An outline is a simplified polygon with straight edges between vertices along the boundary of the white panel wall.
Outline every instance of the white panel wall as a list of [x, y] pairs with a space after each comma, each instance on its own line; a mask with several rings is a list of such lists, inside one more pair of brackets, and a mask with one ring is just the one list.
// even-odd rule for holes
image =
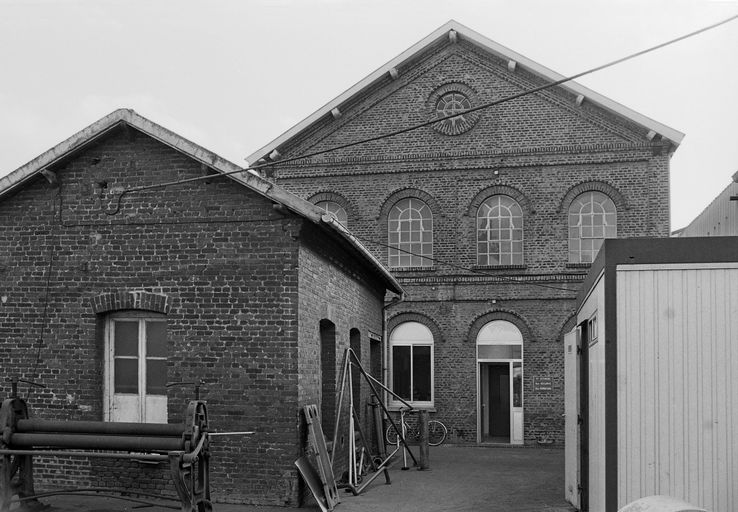
[[[605, 508], [605, 363], [605, 312], [604, 307], [605, 287], [604, 280], [601, 275], [599, 280], [581, 306], [577, 316], [577, 322], [580, 323], [597, 316], [597, 342], [589, 346], [588, 387], [589, 428], [588, 430], [589, 468], [587, 468], [589, 481], [588, 490], [589, 510], [593, 512], [604, 512]], [[589, 340], [582, 340], [582, 345], [586, 344]]]
[[605, 469], [606, 465], [605, 446], [605, 368], [604, 334], [596, 344], [589, 348], [589, 441], [589, 509], [593, 512], [605, 512]]
[[581, 441], [580, 430], [578, 419], [581, 412], [580, 405], [580, 357], [579, 352], [581, 331], [578, 327], [565, 335], [564, 340], [565, 394], [565, 499], [576, 508], [580, 509], [580, 498], [579, 487], [581, 483], [581, 469], [580, 465], [581, 449], [580, 445]]
[[691, 265], [624, 265], [617, 268], [618, 424], [618, 508], [636, 499], [653, 494], [670, 495], [715, 512], [738, 511], [738, 264], [695, 264]]

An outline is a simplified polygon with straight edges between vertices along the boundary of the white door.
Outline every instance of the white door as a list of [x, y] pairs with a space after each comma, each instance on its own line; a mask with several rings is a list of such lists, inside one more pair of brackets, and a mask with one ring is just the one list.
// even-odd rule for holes
[[580, 328], [576, 328], [565, 335], [564, 341], [565, 383], [565, 499], [579, 510], [580, 494], [579, 490], [580, 482], [580, 430], [579, 417], [580, 413], [579, 388], [581, 336]]
[[166, 366], [166, 323], [164, 319], [119, 314], [109, 317], [106, 335], [107, 348], [106, 359], [106, 390], [107, 404], [105, 420], [116, 422], [138, 422], [167, 423]]
[[494, 320], [482, 326], [476, 338], [478, 371], [477, 387], [478, 395], [478, 442], [524, 444], [523, 384], [523, 340], [522, 333], [513, 323], [503, 320]]

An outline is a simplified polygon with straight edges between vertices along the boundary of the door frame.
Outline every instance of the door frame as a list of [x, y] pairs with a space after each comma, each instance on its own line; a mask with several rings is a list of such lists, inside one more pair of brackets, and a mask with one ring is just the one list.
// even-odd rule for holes
[[[514, 389], [513, 380], [514, 376], [513, 367], [514, 363], [520, 363], [521, 371], [521, 381], [524, 374], [524, 369], [523, 358], [520, 359], [477, 359], [476, 368], [476, 379], [477, 397], [476, 401], [477, 417], [477, 443], [480, 444], [484, 443], [483, 439], [482, 388], [482, 365], [499, 364], [508, 364], [510, 384], [509, 386], [510, 400], [510, 436], [507, 444], [514, 445], [520, 445], [524, 444], [524, 390], [521, 382], [521, 407], [514, 407]], [[519, 416], [520, 432], [519, 438], [516, 438], [516, 415]]]

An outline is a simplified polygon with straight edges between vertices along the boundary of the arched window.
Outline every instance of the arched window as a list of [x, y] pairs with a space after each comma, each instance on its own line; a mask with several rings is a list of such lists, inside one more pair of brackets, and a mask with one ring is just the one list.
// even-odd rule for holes
[[328, 213], [333, 215], [337, 221], [345, 227], [347, 227], [347, 213], [345, 209], [339, 204], [333, 201], [319, 201], [315, 205], [323, 209]]
[[415, 198], [407, 198], [397, 202], [391, 209], [388, 216], [389, 267], [415, 267], [432, 266], [433, 246], [433, 238], [432, 215], [429, 207], [422, 200]]
[[[433, 336], [429, 328], [418, 322], [404, 322], [397, 326], [390, 335], [391, 367], [391, 379], [393, 391], [403, 399], [416, 405], [432, 405], [434, 397], [433, 388]], [[397, 403], [394, 399], [392, 403]]]
[[477, 335], [477, 339], [478, 359], [522, 359], [522, 352], [523, 338], [519, 329], [511, 322], [504, 320], [495, 320], [484, 325]]
[[487, 199], [480, 205], [477, 215], [477, 265], [523, 265], [523, 218], [521, 206], [511, 197], [504, 195], [496, 195]]
[[615, 238], [617, 234], [617, 215], [614, 202], [606, 195], [597, 191], [590, 191], [579, 195], [572, 202], [569, 208], [569, 263], [591, 263], [594, 259], [605, 238]]

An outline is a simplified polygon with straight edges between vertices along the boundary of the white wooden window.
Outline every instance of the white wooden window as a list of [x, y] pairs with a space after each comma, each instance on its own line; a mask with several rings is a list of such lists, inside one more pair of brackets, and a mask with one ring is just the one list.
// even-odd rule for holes
[[[434, 399], [434, 374], [433, 352], [434, 342], [432, 332], [424, 325], [417, 322], [406, 322], [397, 326], [390, 335], [391, 367], [391, 374], [392, 390], [404, 400], [417, 406], [432, 406]], [[393, 398], [390, 403], [398, 407], [402, 403]]]
[[166, 367], [167, 355], [167, 323], [163, 316], [147, 313], [129, 312], [110, 315], [106, 320], [105, 333], [105, 398], [104, 417], [105, 421], [167, 423], [167, 398], [166, 391], [167, 371]]
[[319, 201], [315, 205], [323, 209], [328, 213], [333, 215], [336, 220], [342, 225], [346, 228], [348, 226], [347, 221], [347, 213], [345, 209], [339, 204], [333, 201]]
[[416, 198], [407, 198], [396, 203], [389, 212], [388, 225], [389, 267], [424, 267], [433, 265], [433, 226], [431, 210], [424, 202]]
[[614, 203], [607, 195], [596, 191], [589, 191], [576, 197], [569, 208], [569, 263], [589, 263], [593, 262], [605, 238], [615, 238], [617, 234], [617, 215]]
[[477, 265], [523, 265], [523, 215], [522, 210], [518, 203], [510, 197], [505, 195], [495, 195], [484, 201], [479, 207], [477, 217]]

